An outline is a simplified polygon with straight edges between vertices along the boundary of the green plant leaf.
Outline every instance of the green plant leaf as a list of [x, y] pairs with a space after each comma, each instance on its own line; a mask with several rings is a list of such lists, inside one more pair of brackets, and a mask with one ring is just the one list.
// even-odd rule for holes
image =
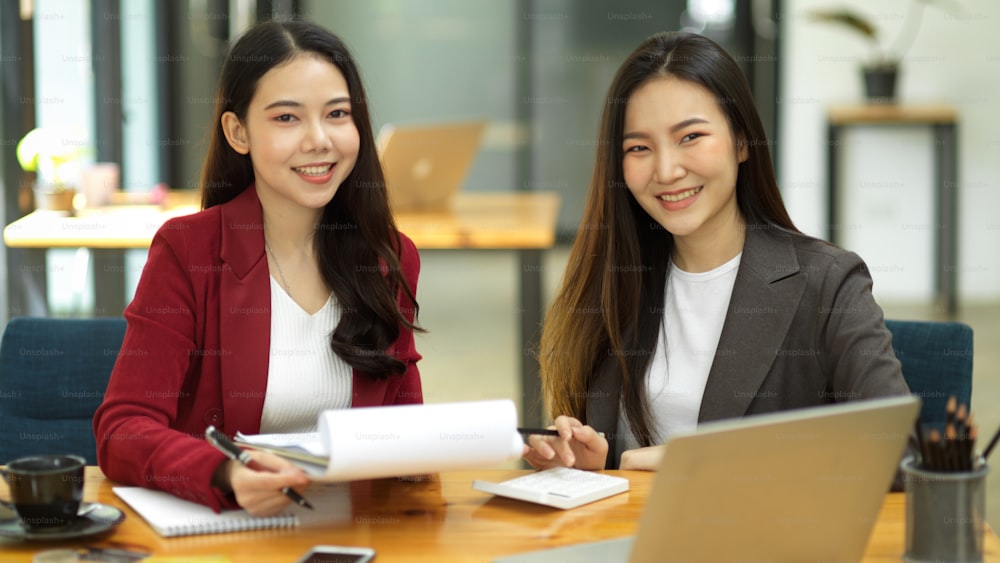
[[846, 9], [838, 9], [834, 10], [817, 10], [810, 12], [811, 19], [822, 22], [833, 23], [843, 25], [857, 32], [873, 42], [877, 42], [877, 28], [868, 19], [854, 11]]
[[43, 135], [40, 129], [33, 129], [24, 136], [18, 143], [16, 149], [16, 153], [18, 161], [23, 170], [27, 172], [36, 172], [38, 167], [38, 159], [41, 152], [44, 141]]

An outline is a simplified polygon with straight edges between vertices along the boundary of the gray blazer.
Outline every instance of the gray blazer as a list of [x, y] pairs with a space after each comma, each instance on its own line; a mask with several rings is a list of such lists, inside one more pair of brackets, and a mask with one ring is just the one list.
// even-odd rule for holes
[[[730, 303], [701, 404], [699, 422], [731, 418], [820, 405], [840, 401], [909, 394], [900, 366], [892, 348], [890, 331], [885, 327], [882, 310], [873, 299], [871, 278], [860, 256], [813, 238], [788, 233], [765, 226], [749, 225], [743, 252]], [[615, 369], [598, 369], [588, 389], [585, 422], [609, 437], [608, 469], [618, 467], [622, 442], [616, 439], [622, 382]]]

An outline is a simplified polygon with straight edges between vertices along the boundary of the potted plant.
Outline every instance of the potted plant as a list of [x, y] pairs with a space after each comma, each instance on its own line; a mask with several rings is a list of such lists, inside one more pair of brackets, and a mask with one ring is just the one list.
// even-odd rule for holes
[[811, 20], [841, 25], [858, 34], [871, 45], [871, 54], [862, 67], [862, 74], [866, 98], [873, 103], [896, 103], [896, 86], [901, 62], [912, 44], [920, 27], [925, 4], [933, 4], [937, 0], [911, 0], [910, 5], [901, 30], [895, 41], [889, 47], [884, 47], [879, 31], [873, 20], [865, 15], [848, 8], [810, 11]]
[[73, 201], [76, 194], [73, 179], [79, 175], [80, 160], [87, 150], [81, 144], [55, 134], [48, 130], [36, 128], [26, 134], [18, 143], [16, 150], [19, 163], [25, 172], [36, 173], [38, 178], [34, 187], [35, 203], [38, 209], [73, 211]]

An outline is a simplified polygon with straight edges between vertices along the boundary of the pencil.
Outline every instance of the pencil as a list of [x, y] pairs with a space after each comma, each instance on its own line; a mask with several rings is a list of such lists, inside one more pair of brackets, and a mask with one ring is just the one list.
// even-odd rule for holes
[[960, 464], [960, 457], [958, 453], [958, 435], [954, 425], [949, 423], [945, 428], [944, 437], [944, 447], [945, 457], [944, 470], [949, 471], [957, 471], [961, 469]]
[[967, 422], [967, 432], [963, 444], [963, 459], [966, 464], [966, 469], [970, 471], [975, 468], [975, 443], [977, 436], [977, 430], [974, 421], [974, 416], [970, 413]]
[[967, 471], [971, 469], [967, 452], [968, 424], [968, 416], [972, 414], [968, 410], [965, 404], [961, 404], [958, 408], [956, 418], [956, 439], [957, 441], [955, 450], [957, 457], [957, 470], [962, 471]]
[[953, 471], [956, 469], [955, 464], [955, 457], [953, 448], [955, 435], [954, 428], [957, 406], [957, 400], [955, 396], [951, 394], [946, 403], [946, 423], [941, 436], [942, 458], [939, 470], [944, 471]]
[[940, 432], [935, 428], [930, 431], [929, 436], [929, 444], [928, 449], [930, 453], [930, 462], [928, 466], [931, 471], [942, 471], [946, 470], [942, 466], [942, 450], [940, 442]]
[[920, 466], [924, 469], [929, 469], [931, 461], [930, 458], [930, 453], [927, 442], [923, 434], [922, 426], [918, 420], [915, 425], [915, 430], [917, 446], [917, 449], [920, 456]]

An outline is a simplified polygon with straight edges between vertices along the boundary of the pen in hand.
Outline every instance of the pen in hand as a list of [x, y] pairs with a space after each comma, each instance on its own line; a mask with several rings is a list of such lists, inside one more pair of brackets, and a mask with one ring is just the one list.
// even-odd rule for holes
[[[534, 435], [552, 436], [556, 437], [560, 436], [559, 432], [554, 429], [533, 428], [527, 427], [518, 427], [517, 432], [525, 436]], [[602, 432], [596, 432], [599, 436], [603, 437], [606, 435]]]
[[530, 428], [518, 427], [517, 430], [520, 434], [525, 435], [538, 435], [555, 436], [559, 436], [558, 431], [554, 429]]
[[[244, 450], [231, 441], [225, 434], [214, 427], [210, 425], [205, 432], [206, 440], [229, 458], [251, 469], [259, 469], [248, 452]], [[313, 510], [313, 506], [309, 502], [290, 487], [284, 487], [281, 492], [287, 497], [297, 504]]]

